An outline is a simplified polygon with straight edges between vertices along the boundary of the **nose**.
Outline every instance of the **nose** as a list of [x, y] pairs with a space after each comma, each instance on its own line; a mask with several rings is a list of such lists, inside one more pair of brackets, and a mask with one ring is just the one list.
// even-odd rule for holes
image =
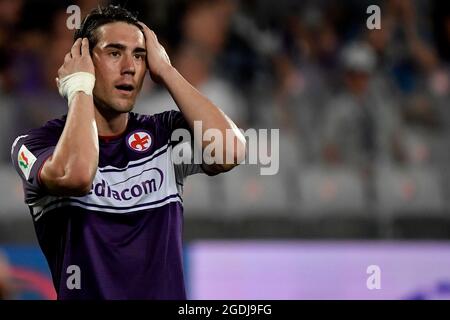
[[122, 57], [121, 70], [121, 74], [127, 74], [134, 75], [136, 71], [136, 70], [133, 58], [132, 56], [128, 54], [124, 54]]

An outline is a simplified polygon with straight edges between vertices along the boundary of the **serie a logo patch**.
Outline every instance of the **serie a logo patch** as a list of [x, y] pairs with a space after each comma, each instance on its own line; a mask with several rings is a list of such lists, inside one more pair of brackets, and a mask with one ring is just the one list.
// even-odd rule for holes
[[28, 180], [31, 172], [31, 170], [36, 160], [37, 160], [35, 156], [27, 149], [25, 145], [22, 145], [18, 153], [18, 165], [27, 180]]
[[128, 147], [134, 151], [139, 152], [145, 152], [150, 149], [150, 148], [152, 144], [152, 138], [151, 134], [145, 131], [139, 130], [141, 131], [137, 131], [130, 133], [127, 137], [127, 143]]

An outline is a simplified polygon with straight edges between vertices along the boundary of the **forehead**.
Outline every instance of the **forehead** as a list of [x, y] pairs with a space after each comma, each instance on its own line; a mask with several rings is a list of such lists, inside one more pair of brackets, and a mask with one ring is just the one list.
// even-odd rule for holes
[[96, 46], [103, 47], [111, 43], [119, 43], [131, 48], [138, 47], [145, 47], [145, 40], [144, 36], [142, 32], [137, 26], [123, 22], [116, 22], [110, 23], [100, 26], [96, 31], [98, 41]]

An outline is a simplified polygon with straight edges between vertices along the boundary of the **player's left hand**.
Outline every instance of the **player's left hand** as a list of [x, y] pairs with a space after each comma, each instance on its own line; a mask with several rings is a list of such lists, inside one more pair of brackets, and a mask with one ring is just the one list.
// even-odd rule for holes
[[164, 73], [172, 67], [170, 60], [163, 46], [159, 42], [155, 33], [148, 27], [143, 23], [139, 22], [143, 29], [146, 42], [147, 60], [147, 64], [152, 80], [156, 82], [156, 83], [160, 83], [162, 79]]

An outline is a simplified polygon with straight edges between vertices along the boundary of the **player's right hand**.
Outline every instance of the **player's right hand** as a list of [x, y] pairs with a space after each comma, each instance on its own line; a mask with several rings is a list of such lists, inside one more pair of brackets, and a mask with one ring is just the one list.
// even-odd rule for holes
[[71, 74], [78, 72], [89, 72], [95, 76], [95, 70], [94, 65], [89, 52], [89, 42], [87, 38], [78, 38], [73, 45], [69, 53], [68, 52], [65, 56], [63, 65], [59, 68], [58, 73], [58, 78], [56, 78], [57, 85], [59, 84], [59, 80]]

